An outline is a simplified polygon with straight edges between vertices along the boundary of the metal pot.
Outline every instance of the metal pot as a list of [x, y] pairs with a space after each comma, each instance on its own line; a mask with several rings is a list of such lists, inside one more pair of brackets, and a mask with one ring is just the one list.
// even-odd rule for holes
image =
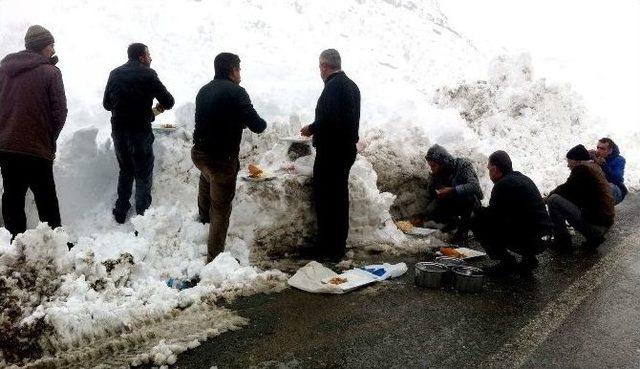
[[457, 266], [452, 269], [455, 276], [455, 288], [460, 292], [480, 292], [483, 288], [484, 274], [482, 270], [478, 268], [469, 266]]
[[443, 281], [443, 277], [450, 271], [447, 267], [441, 264], [432, 262], [420, 262], [415, 264], [415, 284], [420, 287], [435, 288], [441, 288]]
[[443, 283], [450, 285], [454, 283], [455, 278], [453, 273], [452, 268], [463, 265], [465, 265], [465, 261], [463, 259], [446, 256], [440, 256], [435, 258], [435, 262], [443, 265], [448, 268], [448, 272], [445, 274]]

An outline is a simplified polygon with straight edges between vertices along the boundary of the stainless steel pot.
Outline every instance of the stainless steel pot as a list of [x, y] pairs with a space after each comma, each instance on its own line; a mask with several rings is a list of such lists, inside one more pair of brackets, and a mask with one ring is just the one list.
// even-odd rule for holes
[[437, 256], [434, 261], [437, 263], [444, 265], [450, 268], [457, 267], [455, 266], [465, 265], [465, 261], [463, 259], [446, 256]]
[[435, 288], [440, 288], [442, 285], [444, 276], [450, 271], [447, 267], [441, 264], [432, 262], [418, 262], [415, 266], [414, 277], [416, 285], [420, 287]]
[[455, 288], [460, 292], [480, 292], [483, 288], [484, 274], [482, 270], [478, 268], [469, 266], [463, 266], [465, 265], [452, 268], [455, 278]]

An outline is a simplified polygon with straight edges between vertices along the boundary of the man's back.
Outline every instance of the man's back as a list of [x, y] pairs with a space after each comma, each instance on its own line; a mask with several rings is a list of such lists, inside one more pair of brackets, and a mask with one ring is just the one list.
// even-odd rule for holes
[[152, 108], [154, 98], [158, 99], [163, 108], [168, 109], [172, 108], [174, 104], [174, 99], [161, 82], [154, 70], [134, 60], [130, 60], [125, 64], [113, 70], [110, 74], [105, 93], [103, 103], [105, 109], [113, 112], [111, 121], [114, 130], [121, 131], [143, 131], [150, 130], [150, 124], [154, 119]]
[[544, 202], [538, 189], [534, 182], [528, 177], [519, 172], [511, 172], [498, 181], [492, 190], [489, 208], [509, 229], [504, 230], [517, 233], [524, 235], [538, 235], [547, 230], [551, 229], [552, 224], [546, 209]]
[[227, 78], [216, 78], [201, 88], [196, 98], [194, 145], [197, 150], [207, 153], [216, 159], [227, 160], [237, 159], [243, 128], [249, 128], [252, 132], [260, 133], [266, 129], [266, 123], [257, 113], [253, 107], [246, 90]]
[[55, 142], [65, 122], [67, 111], [62, 77], [58, 68], [50, 64], [49, 59], [37, 53], [26, 51], [11, 54], [4, 58], [0, 66], [0, 150], [27, 154], [45, 159], [52, 160], [55, 154]]

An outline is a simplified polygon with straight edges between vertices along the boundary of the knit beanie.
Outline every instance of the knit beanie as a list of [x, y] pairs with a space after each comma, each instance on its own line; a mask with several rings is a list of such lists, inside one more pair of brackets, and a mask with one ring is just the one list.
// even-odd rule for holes
[[25, 45], [26, 49], [32, 51], [39, 52], [45, 48], [45, 47], [54, 43], [54, 39], [51, 33], [43, 27], [39, 25], [34, 25], [29, 27], [25, 36]]
[[512, 162], [509, 156], [505, 151], [500, 150], [493, 153], [489, 156], [489, 161], [490, 165], [495, 165], [505, 176], [513, 171]]
[[568, 151], [566, 155], [566, 158], [571, 160], [582, 161], [587, 161], [591, 159], [591, 157], [588, 151], [583, 144], [579, 144]]

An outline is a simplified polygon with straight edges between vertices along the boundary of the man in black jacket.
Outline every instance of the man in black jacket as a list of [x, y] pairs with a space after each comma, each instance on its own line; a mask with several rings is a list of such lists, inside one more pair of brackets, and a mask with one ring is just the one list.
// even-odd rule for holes
[[199, 217], [202, 223], [210, 223], [208, 243], [208, 263], [224, 250], [225, 243], [236, 185], [236, 180], [239, 167], [239, 151], [243, 129], [247, 128], [256, 133], [262, 133], [266, 128], [266, 123], [256, 112], [245, 89], [240, 86], [240, 59], [237, 55], [229, 53], [221, 53], [214, 59], [215, 75], [213, 80], [201, 88], [196, 97], [194, 144], [192, 151], [192, 160], [201, 172], [198, 196]]
[[113, 212], [116, 221], [121, 224], [125, 222], [130, 206], [129, 200], [131, 196], [134, 179], [136, 183], [135, 205], [137, 214], [142, 215], [152, 202], [151, 193], [154, 158], [152, 146], [154, 139], [150, 123], [154, 120], [154, 113], [152, 107], [154, 98], [159, 101], [155, 108], [160, 113], [173, 107], [174, 99], [159, 79], [157, 74], [150, 66], [152, 60], [146, 45], [139, 43], [133, 43], [128, 48], [128, 62], [112, 71], [109, 76], [104, 95], [103, 104], [105, 109], [112, 112], [112, 137], [116, 155], [120, 168], [118, 183], [118, 197]]
[[348, 180], [351, 167], [356, 158], [360, 113], [360, 92], [356, 84], [342, 71], [340, 54], [335, 49], [329, 49], [322, 52], [319, 59], [320, 74], [325, 84], [315, 110], [315, 122], [302, 128], [301, 134], [305, 136], [313, 136], [313, 145], [317, 148], [313, 172], [313, 188], [317, 221], [317, 246], [321, 248], [315, 251], [332, 260], [339, 260], [345, 255], [349, 226], [349, 201]]
[[507, 272], [515, 270], [516, 260], [507, 250], [511, 251], [522, 256], [522, 262], [518, 265], [524, 269], [535, 268], [538, 263], [535, 255], [543, 251], [552, 231], [552, 224], [539, 190], [531, 179], [519, 172], [513, 171], [510, 157], [505, 151], [497, 151], [490, 155], [487, 166], [490, 178], [494, 184], [491, 195], [489, 206], [476, 211], [472, 224], [473, 233], [491, 258], [499, 261], [498, 264], [489, 268], [489, 272]]

